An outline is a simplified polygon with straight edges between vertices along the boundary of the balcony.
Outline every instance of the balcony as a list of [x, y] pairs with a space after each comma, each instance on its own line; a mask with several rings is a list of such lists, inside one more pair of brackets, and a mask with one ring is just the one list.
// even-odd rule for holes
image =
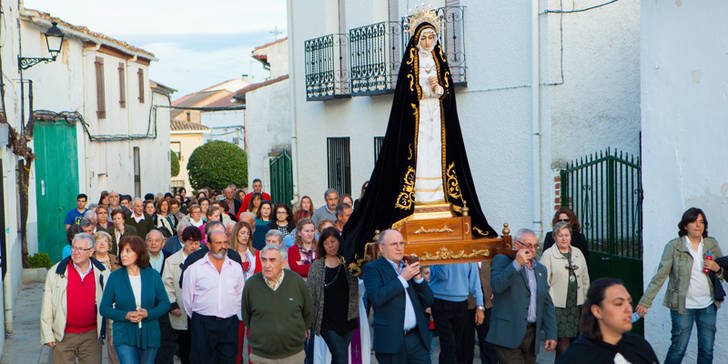
[[[305, 41], [306, 96], [308, 101], [325, 100], [344, 97], [392, 93], [395, 87], [403, 52], [411, 35], [405, 17], [399, 22], [386, 21], [351, 29], [348, 34], [336, 33]], [[456, 86], [467, 86], [463, 16], [465, 7], [461, 6], [447, 6], [435, 9], [440, 21], [439, 41], [449, 65], [451, 75]]]
[[306, 92], [307, 100], [311, 101], [318, 100], [324, 100], [343, 97], [348, 97], [350, 94], [350, 81], [348, 77], [347, 58], [347, 52], [346, 48], [347, 40], [346, 34], [336, 33], [304, 41], [305, 42]]
[[[441, 31], [439, 35], [440, 44], [447, 60], [455, 86], [467, 86], [465, 55], [464, 28], [464, 6], [447, 6], [436, 9], [436, 12], [440, 20]], [[411, 35], [404, 17], [402, 23], [403, 25], [402, 40], [405, 47]]]
[[396, 82], [402, 57], [402, 24], [398, 22], [390, 22], [386, 21], [349, 30], [349, 43], [351, 55], [351, 85], [352, 95], [358, 96], [363, 95], [374, 95], [392, 92], [396, 86]]

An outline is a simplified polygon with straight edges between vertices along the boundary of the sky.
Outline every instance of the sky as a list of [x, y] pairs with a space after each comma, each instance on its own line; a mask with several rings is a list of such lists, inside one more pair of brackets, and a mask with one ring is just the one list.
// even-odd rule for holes
[[286, 0], [209, 0], [205, 2], [189, 0], [125, 0], [122, 7], [116, 2], [105, 0], [24, 0], [24, 7], [43, 11], [74, 25], [85, 26], [91, 30], [102, 33], [154, 53], [158, 61], [152, 63], [150, 74], [151, 79], [177, 90], [172, 96], [173, 100], [223, 81], [242, 77], [246, 73], [253, 82], [264, 81], [266, 74], [259, 62], [251, 58], [251, 51], [258, 46], [286, 36]]

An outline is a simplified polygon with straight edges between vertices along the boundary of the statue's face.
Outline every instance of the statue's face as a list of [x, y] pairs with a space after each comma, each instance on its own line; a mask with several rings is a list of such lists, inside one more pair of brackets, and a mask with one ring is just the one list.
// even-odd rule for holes
[[434, 32], [422, 32], [420, 36], [419, 43], [420, 48], [421, 48], [428, 51], [431, 50], [434, 46], [436, 41], [435, 34]]

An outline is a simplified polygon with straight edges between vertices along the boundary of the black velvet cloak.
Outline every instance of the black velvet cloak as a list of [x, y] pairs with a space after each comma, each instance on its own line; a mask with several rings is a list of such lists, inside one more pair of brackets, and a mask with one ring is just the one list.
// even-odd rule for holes
[[[343, 229], [341, 251], [348, 262], [360, 265], [364, 256], [365, 244], [373, 241], [376, 230], [383, 231], [402, 221], [414, 212], [417, 151], [417, 141], [419, 102], [423, 92], [419, 84], [419, 62], [417, 45], [422, 31], [428, 28], [435, 30], [429, 23], [422, 23], [415, 30], [407, 46], [400, 68], [388, 125], [381, 150], [367, 188], [358, 206]], [[432, 51], [440, 84], [444, 91], [440, 98], [443, 157], [442, 170], [444, 195], [446, 202], [453, 204], [456, 210], [466, 202], [472, 222], [472, 234], [474, 238], [496, 238], [497, 234], [489, 225], [480, 206], [471, 174], [457, 114], [453, 82], [445, 56], [438, 41]]]

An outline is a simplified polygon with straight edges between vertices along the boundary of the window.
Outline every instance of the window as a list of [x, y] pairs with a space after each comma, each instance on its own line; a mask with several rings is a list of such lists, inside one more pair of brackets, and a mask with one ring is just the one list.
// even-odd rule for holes
[[120, 106], [121, 108], [125, 108], [126, 104], [125, 91], [125, 66], [123, 62], [120, 62], [118, 66], [119, 82], [119, 87], [120, 93], [119, 100]]
[[382, 136], [376, 136], [375, 135], [373, 144], [374, 148], [374, 161], [376, 165], [376, 163], [384, 141], [384, 137]]
[[104, 67], [103, 58], [97, 56], [95, 59], [96, 89], [97, 101], [97, 119], [105, 119], [106, 116], [105, 111], [105, 95], [104, 72]]
[[133, 147], [133, 163], [134, 181], [134, 185], [135, 197], [141, 197], [141, 187], [140, 164], [140, 151], [139, 147]]
[[186, 121], [189, 122], [191, 121], [191, 114], [188, 110], [186, 113]]
[[182, 160], [181, 155], [181, 142], [180, 142], [172, 141], [174, 142], [170, 142], [171, 146], [171, 150], [175, 153], [180, 161]]
[[337, 138], [327, 138], [328, 181], [328, 187], [336, 189], [339, 194], [351, 194], [350, 161], [350, 137], [339, 137]]
[[144, 72], [142, 68], [138, 69], [138, 76], [139, 92], [139, 96], [138, 98], [140, 103], [144, 103], [145, 88], [144, 87]]

